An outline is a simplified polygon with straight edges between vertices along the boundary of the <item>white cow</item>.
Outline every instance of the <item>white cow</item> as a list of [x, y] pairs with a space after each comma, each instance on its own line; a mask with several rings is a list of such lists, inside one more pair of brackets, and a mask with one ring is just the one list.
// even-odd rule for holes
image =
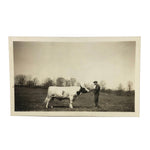
[[55, 98], [60, 100], [65, 99], [69, 99], [69, 108], [73, 108], [73, 101], [76, 97], [82, 93], [87, 93], [89, 90], [87, 88], [80, 86], [76, 86], [64, 87], [50, 86], [48, 89], [48, 93], [46, 99], [45, 97], [46, 108], [48, 108], [49, 102]]

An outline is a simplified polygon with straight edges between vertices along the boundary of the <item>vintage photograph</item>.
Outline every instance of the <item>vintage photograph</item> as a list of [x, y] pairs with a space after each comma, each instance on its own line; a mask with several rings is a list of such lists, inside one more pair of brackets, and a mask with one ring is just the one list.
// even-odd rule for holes
[[74, 38], [72, 37], [68, 38], [24, 37], [9, 37], [10, 66], [11, 92], [11, 115], [16, 115], [61, 116], [139, 116], [139, 89], [140, 59], [140, 37], [113, 37], [109, 38], [95, 37]]

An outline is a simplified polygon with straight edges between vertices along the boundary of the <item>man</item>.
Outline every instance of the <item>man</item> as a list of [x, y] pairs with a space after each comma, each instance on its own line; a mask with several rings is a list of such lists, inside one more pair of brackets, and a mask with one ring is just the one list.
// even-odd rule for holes
[[95, 81], [93, 82], [95, 86], [94, 91], [94, 95], [95, 107], [98, 107], [98, 103], [99, 97], [100, 87], [97, 81]]

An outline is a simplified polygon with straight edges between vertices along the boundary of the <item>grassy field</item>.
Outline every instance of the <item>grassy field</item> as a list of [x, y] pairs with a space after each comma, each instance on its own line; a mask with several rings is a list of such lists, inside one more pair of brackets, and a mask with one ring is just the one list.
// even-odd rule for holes
[[52, 103], [50, 102], [49, 106], [53, 105], [54, 107], [53, 109], [49, 108], [47, 109], [46, 110], [44, 101], [47, 94], [47, 89], [35, 88], [28, 88], [23, 87], [19, 88], [15, 88], [15, 111], [109, 111], [123, 112], [121, 111], [129, 112], [133, 112], [134, 110], [134, 96], [117, 96], [114, 94], [110, 94], [100, 93], [99, 102], [99, 108], [95, 108], [94, 105], [94, 100], [93, 95], [92, 93], [88, 93], [80, 95], [74, 102], [73, 104], [74, 108], [72, 109], [69, 108], [69, 102], [67, 99], [65, 100], [60, 101], [55, 99]]

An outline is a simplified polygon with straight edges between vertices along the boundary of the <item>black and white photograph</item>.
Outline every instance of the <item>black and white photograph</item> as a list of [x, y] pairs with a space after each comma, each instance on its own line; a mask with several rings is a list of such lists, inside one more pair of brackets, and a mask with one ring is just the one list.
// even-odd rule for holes
[[11, 80], [12, 92], [11, 103], [12, 115], [19, 113], [28, 115], [33, 114], [53, 116], [57, 115], [60, 116], [108, 116], [117, 115], [138, 116], [139, 88], [139, 78], [138, 80], [139, 72], [139, 45], [140, 39], [139, 37], [105, 38], [68, 38], [16, 38], [10, 37], [10, 54], [11, 74], [12, 82]]
[[0, 104], [0, 150], [65, 150], [150, 150], [149, 138], [150, 130], [150, 93], [149, 95], [150, 71], [149, 67], [150, 61], [150, 24], [149, 17], [150, 12], [148, 0], [127, 0], [125, 1], [115, 0], [40, 0], [36, 1], [32, 0], [5, 0], [0, 2], [0, 11], [1, 19], [0, 38], [1, 62], [0, 73], [1, 71], [0, 84], [1, 97]]

